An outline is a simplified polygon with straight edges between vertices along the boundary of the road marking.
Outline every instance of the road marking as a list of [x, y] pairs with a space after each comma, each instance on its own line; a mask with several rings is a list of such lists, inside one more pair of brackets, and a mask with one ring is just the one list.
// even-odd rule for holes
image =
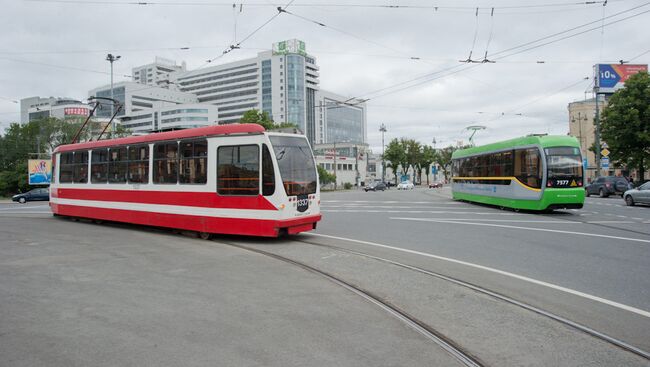
[[603, 221], [588, 221], [585, 223], [596, 224], [614, 223], [629, 223], [627, 224], [633, 223], [637, 223], [633, 221], [618, 221], [614, 220], [610, 221], [605, 220]]
[[49, 205], [40, 205], [36, 206], [24, 206], [20, 207], [4, 208], [0, 209], [0, 211], [20, 210], [25, 209], [29, 209], [40, 208], [49, 207]]
[[[394, 201], [396, 200], [390, 201], [385, 201], [363, 200], [322, 200], [322, 203], [371, 203], [394, 204], [431, 204], [434, 202], [430, 201]], [[464, 203], [452, 201], [448, 201], [443, 204], [456, 205], [460, 205]]]
[[487, 215], [514, 216], [518, 215], [523, 216], [528, 215], [521, 213], [503, 213], [481, 212], [462, 212], [440, 211], [428, 211], [406, 210], [358, 210], [336, 209], [322, 209], [321, 212], [353, 213], [403, 213], [426, 214], [464, 214]]
[[615, 239], [635, 242], [650, 243], [650, 240], [616, 236], [571, 231], [547, 229], [541, 228], [512, 226], [508, 225], [494, 224], [482, 223], [462, 222], [443, 219], [444, 220], [435, 220], [424, 218], [414, 218], [392, 217], [390, 219], [400, 220], [432, 222], [445, 223], [460, 224], [480, 226], [486, 226], [506, 228], [519, 229], [530, 231], [538, 231], [560, 233], [577, 235], [593, 237], [597, 237]]
[[347, 238], [335, 236], [316, 233], [305, 233], [309, 236], [316, 236], [358, 243], [371, 246], [384, 248], [403, 252], [437, 259], [471, 267], [502, 275], [550, 288], [605, 304], [614, 307], [641, 315], [650, 319], [650, 312], [603, 298], [561, 286], [546, 282], [509, 272], [481, 265], [423, 252], [395, 247], [372, 242]]

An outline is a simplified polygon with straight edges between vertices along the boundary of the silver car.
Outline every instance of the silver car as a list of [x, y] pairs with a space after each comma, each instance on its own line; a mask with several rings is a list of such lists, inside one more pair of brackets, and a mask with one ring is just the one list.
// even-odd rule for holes
[[636, 188], [628, 190], [624, 192], [623, 197], [625, 201], [628, 206], [632, 206], [636, 204], [650, 204], [650, 181]]

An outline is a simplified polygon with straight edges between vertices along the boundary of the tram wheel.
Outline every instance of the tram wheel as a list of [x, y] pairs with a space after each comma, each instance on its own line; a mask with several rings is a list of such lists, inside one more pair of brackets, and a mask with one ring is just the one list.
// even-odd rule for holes
[[211, 233], [203, 232], [199, 232], [198, 234], [200, 239], [205, 240], [209, 240], [212, 236], [212, 234]]

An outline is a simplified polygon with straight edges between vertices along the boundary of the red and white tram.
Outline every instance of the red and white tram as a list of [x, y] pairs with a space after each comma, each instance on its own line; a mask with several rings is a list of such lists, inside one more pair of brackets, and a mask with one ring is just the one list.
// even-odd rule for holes
[[54, 175], [50, 189], [50, 206], [55, 215], [78, 217], [174, 228], [209, 233], [234, 234], [261, 236], [277, 236], [284, 233], [293, 234], [314, 229], [321, 218], [319, 182], [312, 152], [306, 137], [300, 135], [266, 132], [260, 125], [252, 124], [221, 125], [59, 146], [55, 150], [52, 158]]

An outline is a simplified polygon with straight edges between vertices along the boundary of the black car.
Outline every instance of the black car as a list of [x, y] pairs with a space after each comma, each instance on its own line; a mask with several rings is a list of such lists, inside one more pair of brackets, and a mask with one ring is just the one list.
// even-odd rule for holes
[[370, 184], [364, 187], [364, 189], [366, 192], [371, 191], [382, 191], [386, 190], [387, 186], [382, 182], [371, 182]]
[[50, 197], [48, 188], [40, 188], [34, 189], [29, 191], [25, 193], [14, 195], [12, 198], [13, 201], [21, 203], [24, 203], [28, 201], [49, 201]]
[[625, 178], [621, 177], [608, 176], [599, 177], [590, 184], [585, 187], [586, 197], [596, 193], [600, 197], [607, 197], [614, 194], [621, 195], [630, 188], [630, 184]]

